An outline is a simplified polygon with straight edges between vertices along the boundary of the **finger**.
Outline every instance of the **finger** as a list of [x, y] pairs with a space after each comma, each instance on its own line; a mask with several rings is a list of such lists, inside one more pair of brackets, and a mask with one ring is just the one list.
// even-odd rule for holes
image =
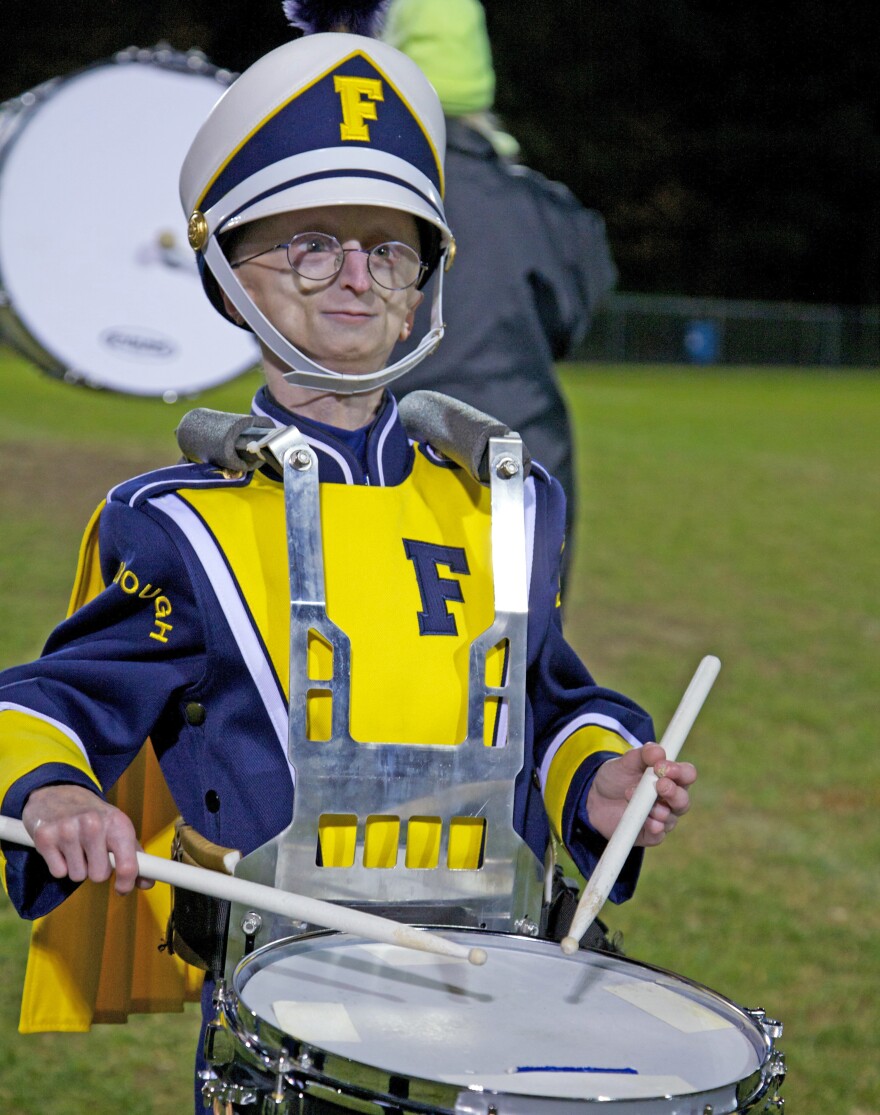
[[658, 800], [676, 814], [681, 815], [685, 814], [690, 808], [690, 796], [687, 789], [678, 785], [670, 779], [661, 779], [657, 784]]
[[652, 742], [643, 744], [639, 749], [634, 749], [641, 759], [646, 768], [655, 766], [666, 759], [666, 754], [663, 748], [659, 744]]
[[653, 847], [659, 845], [665, 837], [666, 833], [664, 824], [653, 819], [649, 818], [645, 824], [638, 840], [637, 844], [644, 847]]
[[679, 818], [671, 809], [661, 803], [657, 803], [652, 809], [647, 818], [638, 843], [647, 847], [652, 847], [661, 843], [665, 838], [677, 825]]
[[80, 882], [86, 879], [89, 875], [88, 857], [78, 819], [66, 818], [60, 821], [44, 823], [36, 828], [35, 843], [37, 848], [46, 860], [54, 877], [59, 878], [67, 876], [73, 881]]
[[38, 827], [34, 835], [34, 840], [36, 849], [45, 861], [51, 875], [55, 878], [63, 878], [68, 876], [68, 866], [67, 859], [53, 839], [51, 833], [45, 830], [41, 832]]
[[87, 877], [92, 881], [98, 883], [106, 881], [112, 873], [112, 865], [109, 858], [107, 833], [104, 818], [96, 814], [89, 813], [78, 818], [79, 838], [87, 866]]
[[680, 816], [667, 809], [658, 811], [652, 813], [649, 818], [652, 823], [655, 832], [662, 832], [666, 835], [675, 828]]
[[667, 833], [672, 831], [675, 827], [679, 819], [680, 815], [675, 813], [668, 808], [658, 804], [650, 813], [646, 823], [651, 822], [651, 831], [656, 833], [663, 832]]
[[690, 763], [675, 763], [666, 761], [655, 765], [655, 772], [659, 778], [668, 777], [680, 785], [690, 787], [697, 779], [697, 769]]
[[134, 853], [124, 849], [114, 852], [115, 866], [116, 871], [114, 885], [116, 892], [121, 895], [125, 895], [131, 892], [138, 883], [139, 876], [136, 857]]
[[657, 801], [653, 806], [648, 816], [651, 820], [660, 822], [663, 826], [672, 814], [670, 807], [662, 802]]
[[132, 827], [122, 815], [116, 815], [107, 829], [107, 850], [113, 853], [115, 870], [115, 890], [121, 895], [128, 894], [135, 887], [138, 877], [137, 851], [139, 847]]

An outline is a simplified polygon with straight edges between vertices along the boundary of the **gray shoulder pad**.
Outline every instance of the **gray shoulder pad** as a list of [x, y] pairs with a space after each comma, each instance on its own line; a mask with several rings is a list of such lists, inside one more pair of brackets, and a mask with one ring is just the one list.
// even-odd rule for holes
[[[456, 399], [438, 392], [419, 390], [406, 395], [398, 404], [400, 416], [408, 434], [414, 440], [427, 443], [464, 469], [482, 484], [489, 484], [488, 444], [491, 437], [511, 435], [512, 431], [502, 422]], [[524, 474], [528, 476], [532, 459], [523, 445]]]
[[247, 443], [263, 438], [268, 430], [275, 429], [270, 418], [221, 412], [206, 408], [197, 408], [184, 415], [176, 431], [177, 441], [182, 453], [190, 460], [201, 462], [236, 471], [251, 471], [262, 463], [262, 457], [248, 452]]

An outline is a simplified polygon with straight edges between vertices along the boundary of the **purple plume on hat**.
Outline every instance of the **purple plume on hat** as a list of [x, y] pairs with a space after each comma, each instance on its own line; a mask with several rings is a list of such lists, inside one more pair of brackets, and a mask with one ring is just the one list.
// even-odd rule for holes
[[379, 36], [389, 0], [350, 0], [346, 3], [332, 0], [283, 0], [282, 7], [286, 18], [291, 26], [299, 28], [306, 34], [325, 32], [346, 32], [371, 37]]

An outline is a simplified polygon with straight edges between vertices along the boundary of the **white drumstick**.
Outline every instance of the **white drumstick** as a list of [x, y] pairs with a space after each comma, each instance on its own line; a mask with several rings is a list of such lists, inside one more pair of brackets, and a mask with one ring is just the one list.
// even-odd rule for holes
[[[137, 856], [139, 874], [144, 878], [168, 883], [182, 889], [229, 901], [311, 924], [401, 947], [467, 960], [472, 964], [483, 965], [488, 956], [483, 948], [470, 948], [439, 936], [387, 918], [230, 876], [140, 852]], [[0, 839], [34, 848], [34, 843], [21, 821], [0, 815]]]
[[[655, 803], [657, 778], [653, 769], [645, 771], [632, 797], [593, 872], [578, 903], [568, 934], [561, 942], [562, 951], [570, 956], [577, 951], [580, 939], [605, 902]], [[659, 743], [664, 749], [668, 760], [675, 761], [688, 734], [720, 670], [720, 660], [714, 656], [705, 656], [700, 663]]]

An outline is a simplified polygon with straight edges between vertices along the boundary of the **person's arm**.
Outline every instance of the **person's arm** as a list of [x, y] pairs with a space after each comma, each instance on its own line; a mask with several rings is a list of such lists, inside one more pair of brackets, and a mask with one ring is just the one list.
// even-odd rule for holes
[[516, 168], [520, 185], [528, 191], [532, 203], [520, 234], [531, 259], [530, 273], [537, 307], [555, 361], [566, 359], [587, 333], [595, 313], [616, 283], [617, 275], [604, 219], [598, 211], [585, 208], [566, 186], [525, 168]]
[[[557, 612], [550, 624], [538, 659], [530, 670], [532, 707], [535, 720], [535, 760], [537, 779], [550, 827], [564, 846], [585, 879], [592, 873], [618, 820], [625, 805], [629, 778], [637, 781], [632, 763], [642, 769], [641, 748], [653, 740], [654, 730], [650, 717], [636, 704], [620, 694], [598, 685], [561, 634]], [[631, 853], [609, 898], [616, 903], [632, 896], [642, 863], [642, 846]]]
[[[654, 727], [648, 714], [629, 698], [598, 685], [563, 636], [558, 591], [558, 555], [563, 534], [564, 498], [557, 484], [536, 479], [536, 522], [530, 614], [533, 626], [529, 682], [529, 693], [535, 728], [535, 769], [549, 823], [585, 878], [591, 873], [643, 773], [650, 764], [661, 776], [658, 800], [610, 897], [620, 903], [633, 893], [640, 867], [643, 847], [659, 843], [689, 806], [688, 788], [697, 776], [691, 764], [670, 764], [654, 741]], [[544, 628], [539, 632], [535, 629], [543, 616]]]
[[6, 848], [5, 882], [12, 900], [23, 917], [41, 916], [63, 899], [84, 878], [107, 878], [110, 852], [121, 857], [116, 887], [129, 891], [137, 875], [133, 859], [138, 846], [132, 825], [104, 797], [140, 749], [165, 711], [204, 671], [204, 632], [194, 592], [173, 539], [149, 514], [123, 504], [109, 504], [100, 515], [100, 557], [104, 589], [61, 624], [51, 636], [40, 659], [0, 674], [0, 801], [3, 814], [22, 818], [43, 856], [21, 849]]

